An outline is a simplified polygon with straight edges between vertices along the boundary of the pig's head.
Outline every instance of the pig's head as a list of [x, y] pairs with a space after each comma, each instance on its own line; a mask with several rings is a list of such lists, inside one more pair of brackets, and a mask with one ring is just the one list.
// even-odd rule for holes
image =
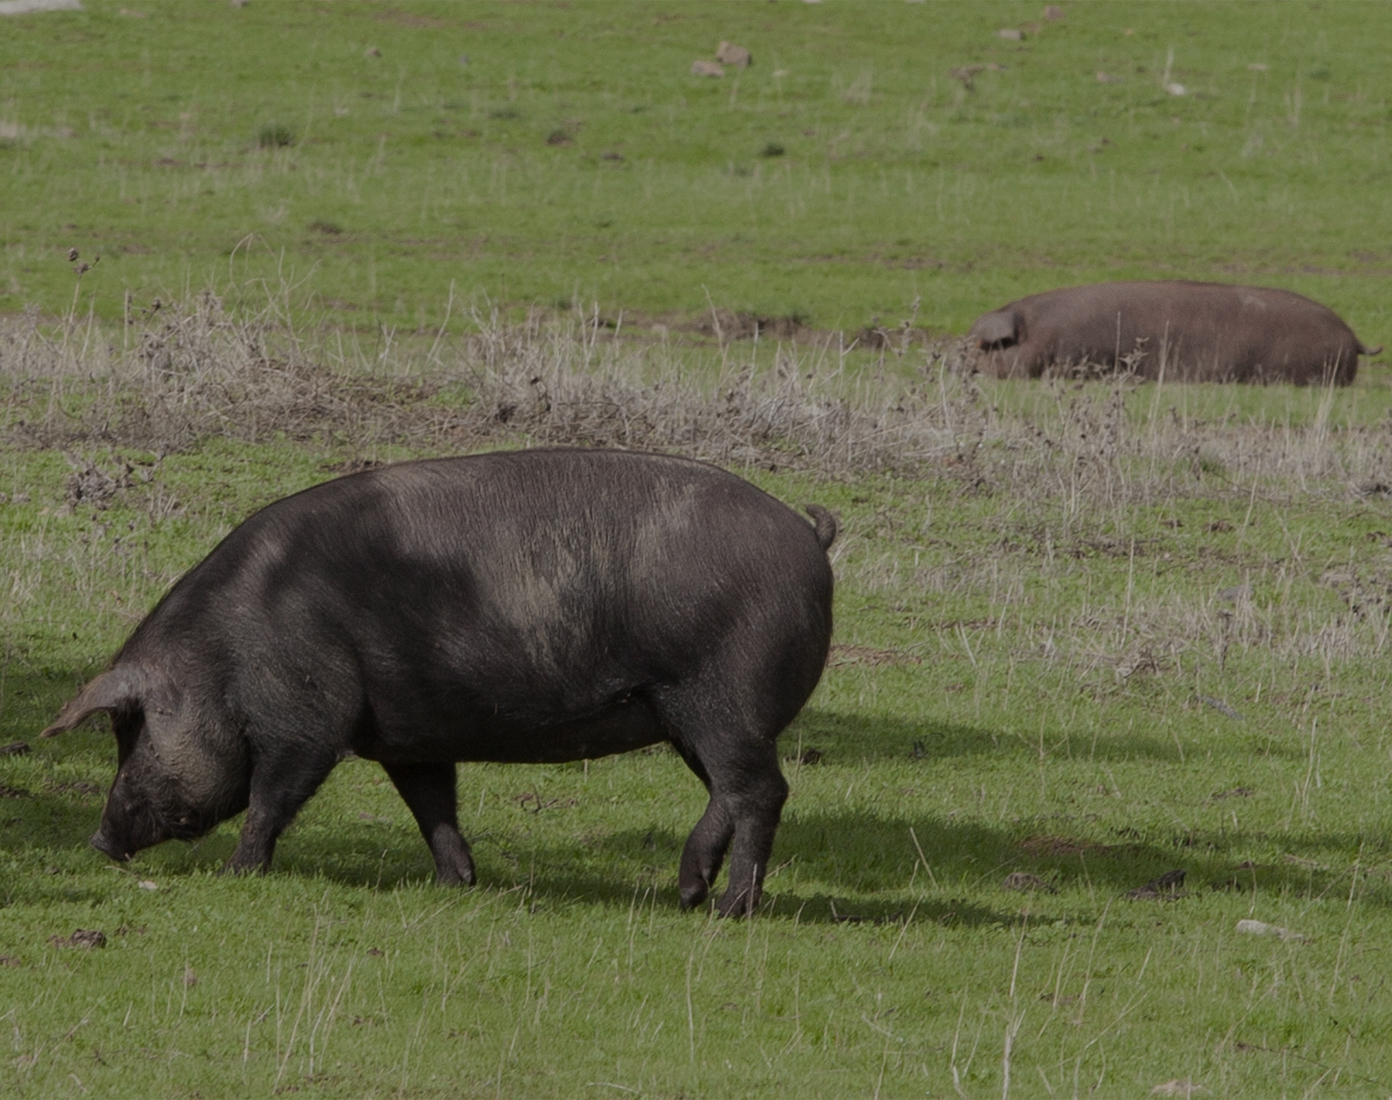
[[41, 735], [48, 738], [76, 726], [95, 713], [109, 714], [118, 749], [118, 768], [98, 829], [90, 844], [115, 860], [127, 861], [138, 851], [169, 839], [193, 840], [247, 807], [250, 769], [245, 747], [221, 716], [200, 707], [161, 670], [134, 665], [120, 665], [92, 680]]
[[973, 325], [969, 333], [969, 342], [975, 347], [983, 351], [1000, 350], [1023, 342], [1024, 319], [1017, 310], [1003, 309], [982, 315]]

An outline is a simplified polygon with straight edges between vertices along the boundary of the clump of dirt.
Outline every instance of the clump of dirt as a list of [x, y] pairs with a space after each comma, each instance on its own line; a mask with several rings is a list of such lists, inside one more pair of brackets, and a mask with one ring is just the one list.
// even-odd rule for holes
[[111, 505], [120, 491], [131, 486], [134, 467], [125, 462], [110, 470], [106, 470], [89, 460], [68, 453], [66, 457], [74, 472], [65, 479], [65, 498], [69, 506], [89, 505], [99, 510], [105, 510]]
[[1173, 900], [1185, 896], [1187, 892], [1182, 889], [1186, 876], [1186, 871], [1182, 869], [1175, 869], [1128, 892], [1125, 897], [1134, 900]]
[[805, 317], [799, 314], [771, 316], [717, 309], [683, 327], [688, 331], [715, 338], [723, 342], [736, 340], [769, 339], [791, 341], [811, 334], [812, 330]]
[[103, 948], [107, 946], [107, 938], [104, 932], [97, 930], [86, 930], [78, 928], [71, 936], [65, 937], [55, 935], [49, 938], [49, 943], [56, 948], [77, 948], [84, 949]]
[[1019, 843], [1019, 847], [1034, 856], [1045, 855], [1053, 856], [1074, 855], [1105, 850], [1106, 846], [1091, 841], [1052, 835], [1043, 834], [1029, 837]]
[[1059, 893], [1057, 888], [1047, 881], [1032, 873], [1017, 871], [1007, 875], [1002, 884], [1003, 888], [1008, 890], [1026, 892], [1043, 892], [1053, 894]]

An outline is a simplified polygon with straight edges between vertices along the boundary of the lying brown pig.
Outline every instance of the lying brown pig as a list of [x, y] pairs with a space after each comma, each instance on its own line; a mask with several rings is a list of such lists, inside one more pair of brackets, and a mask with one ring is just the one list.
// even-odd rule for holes
[[1298, 294], [1280, 289], [1184, 281], [1129, 281], [1063, 288], [1024, 297], [978, 318], [968, 336], [977, 351], [976, 368], [997, 378], [1034, 378], [1046, 373], [1099, 373], [1130, 369], [1139, 378], [1155, 380], [1347, 385], [1354, 379], [1359, 355], [1377, 355], [1382, 349], [1363, 346], [1349, 326], [1332, 310]]

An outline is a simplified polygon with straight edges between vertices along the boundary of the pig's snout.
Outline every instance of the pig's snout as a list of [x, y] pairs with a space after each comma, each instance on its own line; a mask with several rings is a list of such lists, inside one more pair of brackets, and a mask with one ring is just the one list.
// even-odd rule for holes
[[100, 829], [88, 840], [91, 846], [114, 860], [121, 862], [128, 862], [132, 857], [132, 853], [124, 850], [122, 846], [107, 835], [104, 829]]

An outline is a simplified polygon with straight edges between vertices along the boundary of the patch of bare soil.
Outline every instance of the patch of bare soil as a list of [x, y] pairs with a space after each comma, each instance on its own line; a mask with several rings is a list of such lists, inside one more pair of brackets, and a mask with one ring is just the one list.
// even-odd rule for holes
[[49, 943], [56, 948], [78, 948], [83, 949], [104, 948], [107, 944], [107, 938], [104, 932], [97, 930], [86, 930], [78, 928], [71, 936], [65, 937], [55, 935], [49, 938]]
[[1091, 841], [1047, 834], [1033, 835], [1020, 842], [1019, 847], [1026, 852], [1035, 856], [1052, 856], [1075, 855], [1106, 850], [1106, 846]]
[[1182, 888], [1186, 877], [1186, 871], [1182, 869], [1175, 869], [1128, 892], [1125, 896], [1132, 900], [1174, 900], [1188, 895]]
[[1043, 892], [1053, 894], [1058, 892], [1057, 888], [1045, 880], [1031, 873], [1017, 871], [1008, 875], [1002, 883], [1004, 889], [1023, 892]]
[[714, 310], [701, 317], [676, 327], [681, 331], [691, 332], [725, 341], [756, 339], [796, 340], [800, 337], [808, 341], [817, 334], [800, 315], [768, 316], [725, 310]]

